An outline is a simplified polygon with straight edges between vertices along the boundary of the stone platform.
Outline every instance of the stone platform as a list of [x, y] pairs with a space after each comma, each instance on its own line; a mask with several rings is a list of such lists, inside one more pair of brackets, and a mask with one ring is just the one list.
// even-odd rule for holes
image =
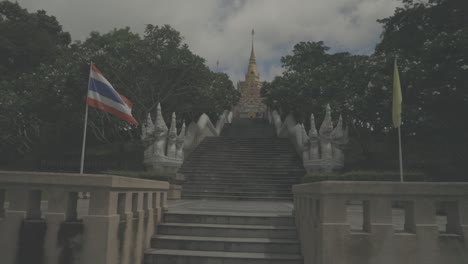
[[225, 200], [221, 201], [211, 200], [178, 200], [176, 201], [168, 201], [169, 212], [175, 212], [218, 213], [243, 214], [250, 214], [248, 213], [256, 214], [263, 213], [270, 214], [285, 215], [292, 216], [293, 202], [273, 201], [274, 202], [265, 201], [233, 201]]

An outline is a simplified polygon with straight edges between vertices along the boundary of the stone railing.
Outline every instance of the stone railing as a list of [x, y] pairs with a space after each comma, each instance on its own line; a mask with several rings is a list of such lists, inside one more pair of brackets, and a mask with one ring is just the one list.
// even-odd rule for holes
[[233, 115], [232, 112], [226, 110], [219, 116], [218, 120], [215, 125], [214, 125], [206, 114], [203, 114], [199, 119], [197, 123], [192, 122], [188, 127], [186, 136], [185, 137], [184, 153], [187, 155], [192, 152], [205, 137], [210, 136], [219, 136], [226, 123], [228, 124], [232, 122]]
[[[150, 246], [150, 240], [166, 206], [168, 183], [164, 182], [105, 175], [45, 173], [31, 172], [8, 172], [0, 171], [0, 262], [6, 264], [40, 263], [45, 264], [125, 264], [142, 263], [143, 251]], [[90, 192], [90, 200], [81, 200], [78, 195], [82, 192]]]
[[330, 172], [334, 170], [338, 170], [342, 168], [344, 164], [344, 154], [343, 150], [348, 141], [348, 128], [344, 129], [341, 115], [334, 128], [331, 116], [331, 107], [327, 104], [325, 117], [319, 130], [317, 132], [314, 115], [311, 113], [310, 120], [311, 128], [308, 134], [303, 124], [297, 123], [291, 114], [286, 117], [283, 122], [277, 111], [270, 112], [268, 115], [269, 122], [275, 126], [276, 132], [278, 137], [289, 138], [294, 145], [297, 152], [302, 158], [305, 169], [309, 172]]
[[[297, 185], [293, 186], [295, 216], [305, 264], [360, 264], [364, 263], [387, 264], [449, 264], [468, 263], [468, 183], [402, 183], [380, 182], [322, 182]], [[354, 222], [358, 219], [362, 220], [357, 229], [352, 228]], [[362, 209], [348, 208], [352, 203], [360, 205]]]
[[144, 158], [144, 163], [148, 169], [161, 173], [175, 173], [179, 168], [183, 162], [185, 156], [189, 154], [201, 141], [206, 136], [218, 136], [223, 128], [225, 123], [230, 123], [232, 120], [232, 113], [226, 110], [219, 117], [215, 126], [206, 114], [201, 115], [197, 122], [192, 122], [187, 128], [184, 122], [179, 134], [177, 133], [176, 122], [176, 113], [172, 114], [171, 126], [168, 128], [163, 118], [160, 104], [158, 103], [156, 117], [154, 123], [150, 114], [148, 114], [147, 119], [142, 128], [142, 139], [145, 145]]

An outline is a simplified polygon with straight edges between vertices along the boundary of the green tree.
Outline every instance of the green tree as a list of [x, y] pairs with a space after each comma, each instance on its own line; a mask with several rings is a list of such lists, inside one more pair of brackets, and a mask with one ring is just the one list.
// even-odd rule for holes
[[468, 145], [468, 123], [463, 119], [468, 113], [468, 8], [468, 2], [460, 0], [432, 0], [427, 3], [409, 0], [404, 0], [404, 6], [396, 10], [395, 14], [379, 21], [383, 26], [382, 40], [377, 44], [375, 53], [369, 56], [355, 56], [344, 53], [330, 54], [323, 43], [300, 43], [295, 46], [292, 55], [283, 57], [282, 62], [285, 70], [283, 74], [264, 86], [265, 101], [271, 108], [280, 110], [285, 114], [289, 112], [295, 113], [299, 120], [303, 120], [300, 114], [318, 113], [318, 108], [330, 102], [337, 111], [345, 113], [347, 122], [351, 126], [354, 137], [359, 139], [361, 145], [366, 146], [372, 136], [384, 136], [392, 132], [391, 125], [391, 102], [393, 66], [394, 59], [398, 58], [403, 91], [403, 119], [405, 140], [411, 142], [419, 142], [425, 147], [418, 150], [421, 155], [426, 151], [441, 159], [445, 157], [451, 161], [446, 166], [466, 167], [468, 159], [468, 151], [465, 146]]
[[[12, 152], [44, 157], [56, 153], [79, 153], [81, 141], [90, 61], [95, 63], [117, 90], [133, 102], [133, 115], [140, 121], [144, 121], [148, 113], [155, 114], [157, 102], [162, 104], [166, 121], [169, 125], [171, 112], [177, 112], [180, 127], [183, 118], [188, 122], [195, 120], [204, 112], [216, 117], [219, 112], [229, 108], [238, 100], [237, 92], [227, 75], [211, 72], [204, 63], [204, 59], [192, 53], [179, 32], [168, 25], [160, 26], [148, 25], [143, 36], [131, 32], [129, 28], [116, 29], [104, 34], [94, 32], [83, 42], [78, 41], [66, 47], [64, 46], [53, 60], [43, 60], [35, 68], [17, 73], [17, 78], [2, 82], [0, 90], [5, 96], [0, 97], [0, 120], [8, 129], [2, 130], [0, 135], [2, 139], [0, 149], [5, 150], [0, 155], [6, 156]], [[88, 145], [134, 141], [138, 144], [141, 132], [139, 127], [132, 126], [102, 111], [90, 108], [88, 123]]]
[[0, 1], [0, 74], [3, 80], [10, 78], [15, 78], [19, 74], [26, 72], [30, 72], [41, 63], [52, 62], [57, 55], [70, 44], [71, 38], [67, 32], [63, 32], [62, 27], [58, 22], [55, 17], [47, 15], [45, 11], [40, 10], [35, 13], [28, 13], [26, 9], [21, 8], [18, 4], [7, 1]]

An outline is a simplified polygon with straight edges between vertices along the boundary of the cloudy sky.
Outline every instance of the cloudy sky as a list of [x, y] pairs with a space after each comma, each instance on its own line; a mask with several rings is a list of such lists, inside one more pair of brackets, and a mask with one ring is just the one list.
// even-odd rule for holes
[[74, 40], [84, 40], [92, 30], [106, 32], [114, 28], [130, 26], [133, 31], [142, 33], [146, 24], [162, 25], [169, 24], [181, 32], [193, 52], [205, 58], [212, 69], [216, 69], [216, 61], [219, 60], [220, 65], [219, 70], [228, 73], [234, 83], [243, 78], [250, 54], [251, 28], [255, 28], [255, 50], [262, 80], [270, 80], [281, 72], [280, 57], [291, 52], [293, 45], [301, 41], [323, 41], [335, 51], [346, 51], [359, 54], [368, 54], [372, 52], [382, 30], [376, 20], [391, 15], [397, 6], [401, 5], [400, 0], [188, 0], [184, 1], [180, 0], [18, 0], [19, 4], [31, 11], [42, 9], [55, 16], [63, 26], [65, 31], [70, 32]]

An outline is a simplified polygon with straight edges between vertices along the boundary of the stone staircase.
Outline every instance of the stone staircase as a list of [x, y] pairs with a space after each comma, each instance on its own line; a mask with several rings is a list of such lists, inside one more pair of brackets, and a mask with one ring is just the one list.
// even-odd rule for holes
[[152, 238], [152, 248], [145, 253], [145, 264], [167, 263], [188, 264], [200, 263], [225, 264], [302, 264], [303, 262], [300, 252], [300, 246], [296, 236], [296, 230], [293, 217], [289, 215], [281, 215], [273, 213], [205, 212], [169, 212], [165, 214], [163, 223], [158, 226], [158, 233]]
[[291, 186], [297, 183], [304, 174], [302, 163], [289, 140], [276, 138], [273, 127], [263, 121], [245, 120], [240, 119], [225, 127], [220, 137], [207, 137], [201, 143], [187, 158], [179, 171], [185, 175], [186, 181], [183, 187], [182, 198], [187, 199], [264, 200], [292, 200]]
[[289, 140], [276, 138], [274, 128], [264, 121], [246, 120], [238, 120], [225, 127], [220, 137], [207, 137], [201, 143], [186, 159], [179, 172], [185, 174], [186, 180], [183, 186], [181, 203], [186, 205], [184, 210], [170, 208], [164, 216], [163, 222], [158, 225], [157, 234], [153, 237], [151, 247], [145, 254], [145, 264], [193, 264], [197, 263], [218, 264], [298, 264], [303, 263], [292, 212], [292, 187], [304, 174], [302, 163]]

